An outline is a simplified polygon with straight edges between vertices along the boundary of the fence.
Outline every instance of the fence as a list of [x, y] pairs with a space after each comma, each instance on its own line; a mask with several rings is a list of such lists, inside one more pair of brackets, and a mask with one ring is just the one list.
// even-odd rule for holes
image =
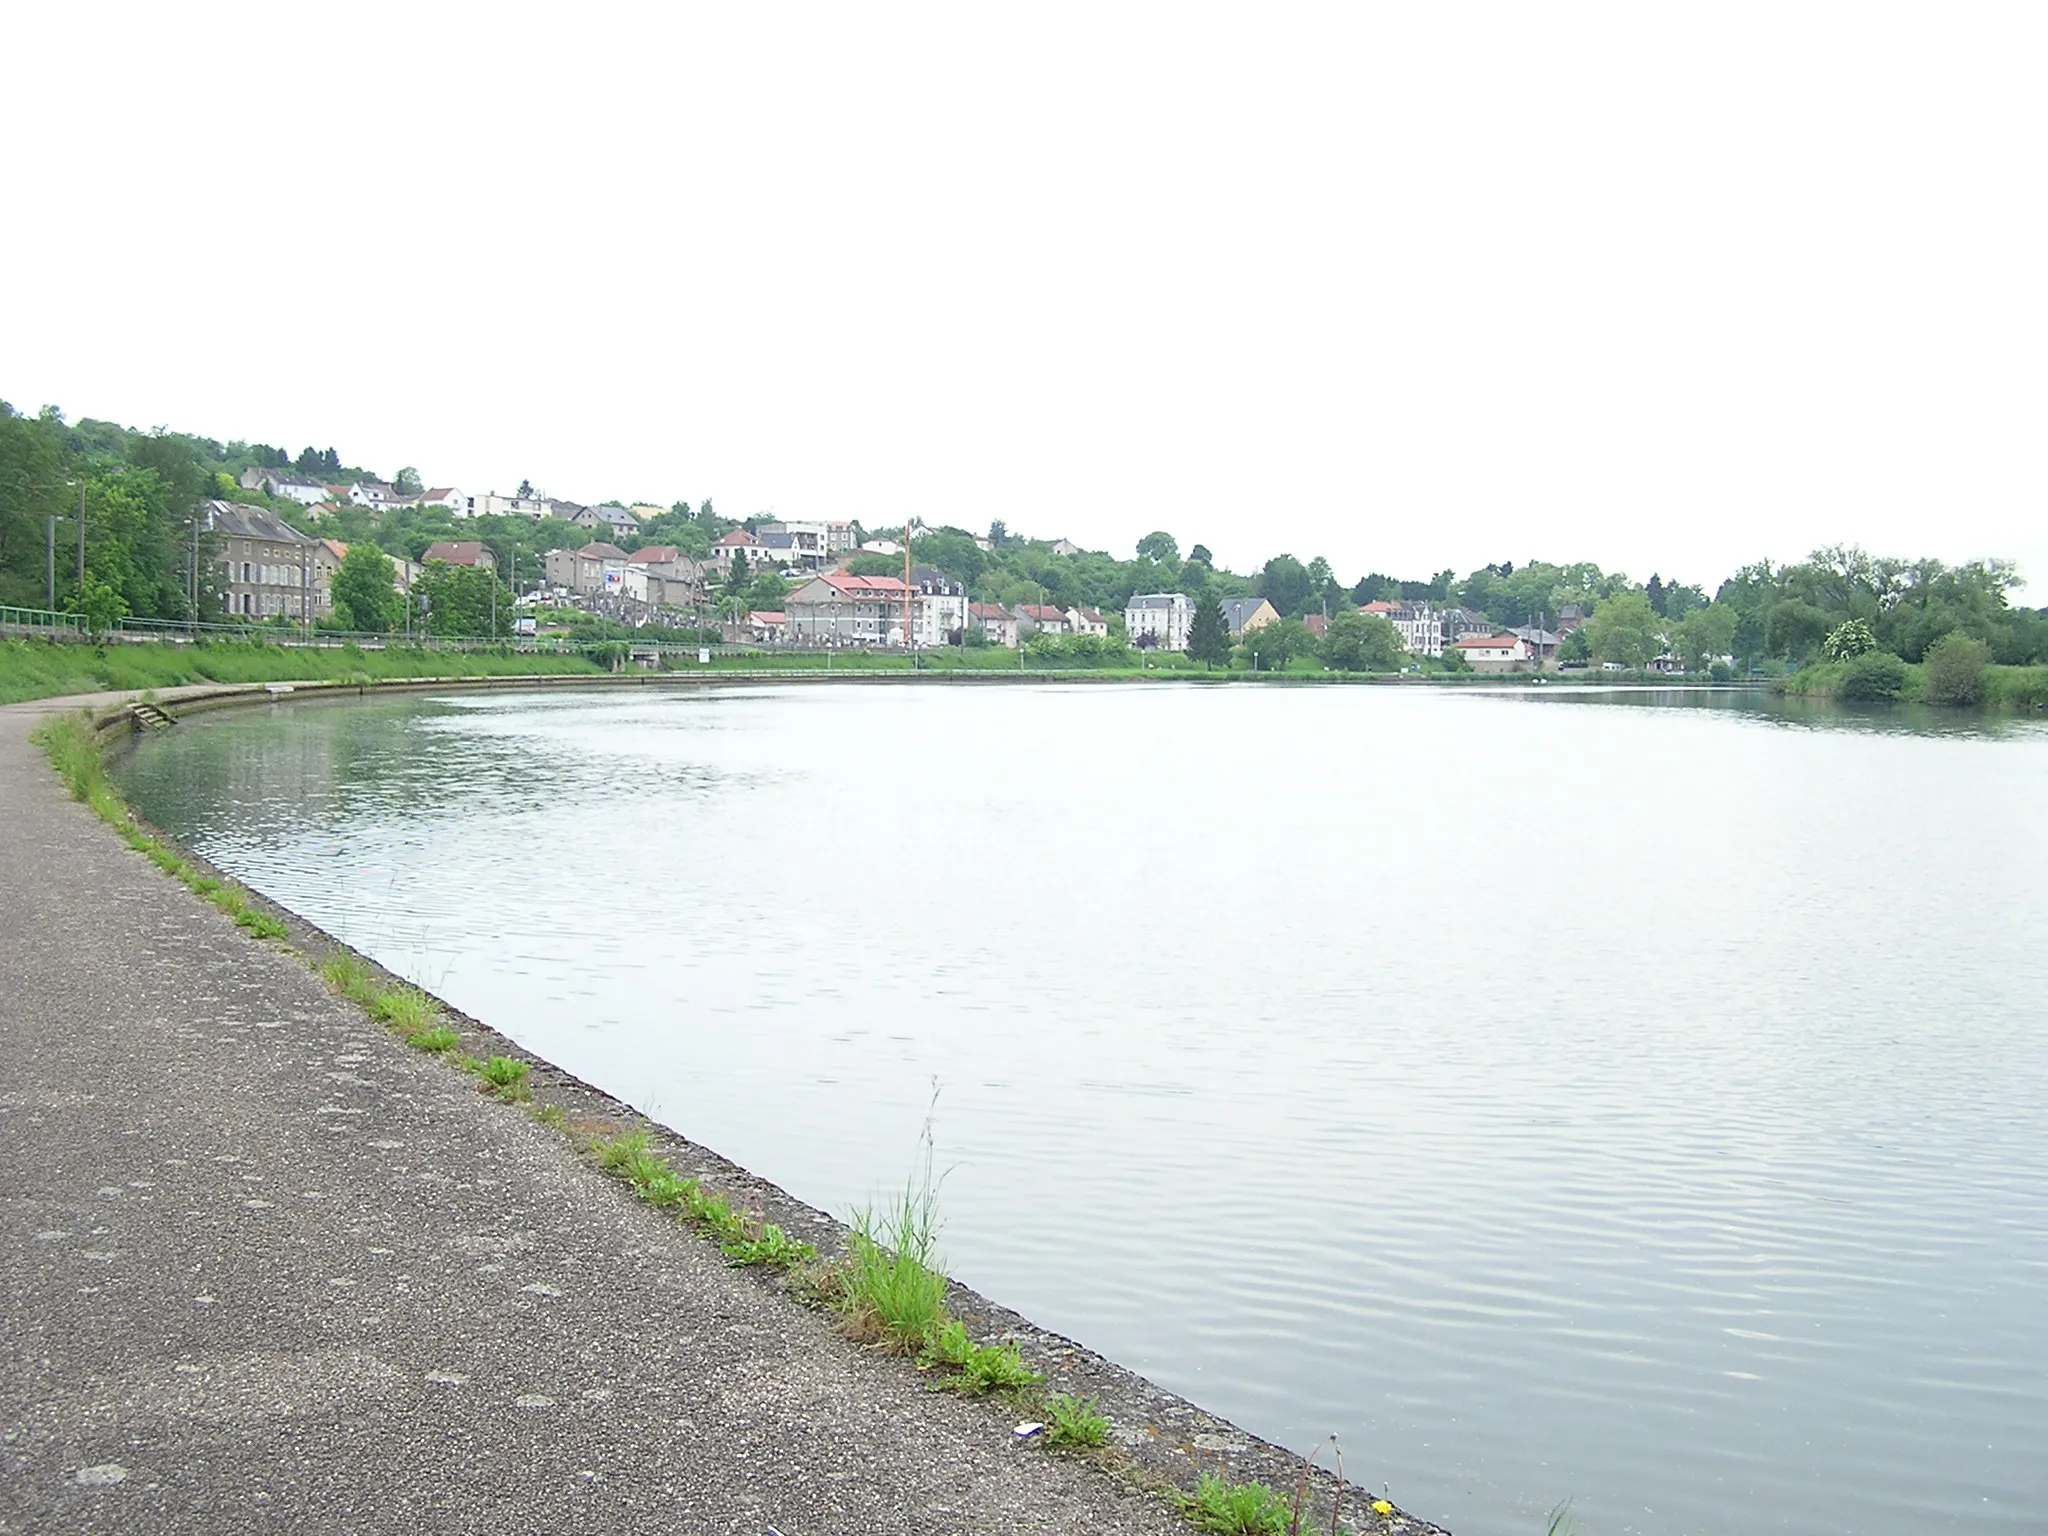
[[85, 623], [78, 615], [0, 605], [0, 634], [20, 634], [74, 638], [85, 638]]

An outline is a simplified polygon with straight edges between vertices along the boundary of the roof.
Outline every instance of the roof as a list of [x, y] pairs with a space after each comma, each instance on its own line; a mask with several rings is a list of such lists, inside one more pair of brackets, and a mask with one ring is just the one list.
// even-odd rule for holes
[[1560, 642], [1561, 637], [1557, 634], [1538, 627], [1512, 627], [1508, 633], [1532, 645], [1555, 646]]
[[787, 613], [780, 611], [750, 611], [747, 616], [748, 622], [758, 624], [770, 624], [787, 623]]
[[1511, 634], [1496, 634], [1488, 637], [1468, 636], [1452, 643], [1454, 648], [1493, 648], [1512, 649], [1523, 643], [1518, 636]]
[[1134, 594], [1126, 605], [1129, 609], [1167, 609], [1189, 602], [1185, 594], [1175, 593]]
[[600, 505], [586, 509], [594, 514], [607, 520], [618, 526], [630, 525], [637, 526], [639, 521], [638, 517], [626, 508], [614, 505]]
[[427, 489], [424, 493], [423, 499], [431, 501], [439, 501], [456, 494], [456, 487], [435, 487]]
[[347, 543], [330, 539], [324, 539], [320, 541], [338, 559], [345, 559], [349, 548]]
[[1098, 609], [1081, 607], [1074, 610], [1083, 622], [1090, 624], [1105, 624], [1106, 622]]
[[744, 528], [735, 528], [715, 541], [717, 547], [757, 546], [760, 542], [754, 535]]
[[208, 502], [208, 525], [210, 530], [228, 537], [261, 540], [299, 545], [317, 543], [315, 539], [292, 528], [268, 510], [246, 504], [213, 500]]
[[674, 546], [648, 546], [632, 553], [628, 557], [630, 563], [645, 564], [664, 564], [676, 562], [683, 558], [678, 548]]
[[1398, 605], [1383, 600], [1379, 600], [1362, 605], [1360, 611], [1368, 614], [1383, 615], [1392, 615], [1398, 611]]
[[822, 574], [818, 579], [849, 595], [875, 594], [901, 596], [908, 590], [899, 577], [855, 576], [840, 570], [834, 570]]
[[625, 551], [608, 542], [592, 541], [574, 552], [579, 558], [603, 560], [627, 561], [629, 558]]
[[[486, 547], [481, 541], [441, 541], [429, 545], [422, 558], [423, 563], [441, 562], [453, 565], [476, 565], [486, 557]], [[490, 562], [495, 565], [495, 556], [489, 556]]]
[[969, 615], [976, 619], [990, 619], [1004, 621], [1011, 620], [1014, 616], [1004, 605], [979, 602], [971, 602], [969, 606]]
[[1032, 605], [1018, 605], [1014, 612], [1038, 622], [1065, 621], [1065, 612], [1057, 607], [1042, 604]]
[[1221, 607], [1228, 621], [1233, 628], [1241, 627], [1243, 622], [1257, 611], [1260, 607], [1268, 605], [1266, 598], [1253, 597], [1230, 598], [1221, 600]]

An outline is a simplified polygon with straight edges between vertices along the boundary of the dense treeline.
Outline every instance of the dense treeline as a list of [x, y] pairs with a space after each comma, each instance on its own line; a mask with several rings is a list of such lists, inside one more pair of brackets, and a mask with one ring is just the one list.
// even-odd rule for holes
[[[1264, 596], [1286, 620], [1342, 618], [1339, 649], [1377, 660], [1383, 636], [1358, 637], [1345, 617], [1371, 600], [1420, 600], [1468, 609], [1501, 626], [1553, 627], [1572, 609], [1588, 620], [1564, 641], [1563, 659], [1641, 667], [1664, 655], [1695, 671], [1727, 656], [1744, 669], [1782, 670], [1823, 662], [1827, 640], [1851, 620], [1868, 627], [1875, 651], [1917, 666], [1946, 635], [1980, 645], [1989, 664], [2048, 663], [2048, 616], [2009, 603], [2017, 573], [1998, 560], [1964, 565], [1876, 557], [1850, 546], [1818, 551], [1800, 563], [1748, 565], [1712, 589], [1653, 576], [1642, 584], [1588, 562], [1485, 565], [1461, 578], [1449, 569], [1421, 579], [1371, 572], [1346, 584], [1326, 558], [1277, 554], [1252, 574], [1229, 572], [1198, 542], [1185, 552], [1168, 531], [1147, 534], [1129, 560], [1094, 551], [1059, 553], [1052, 541], [1014, 535], [997, 522], [984, 538], [951, 526], [914, 537], [913, 556], [962, 580], [978, 601], [1099, 608], [1115, 625], [1133, 593], [1179, 589], [1196, 599]], [[55, 409], [26, 417], [0, 401], [0, 604], [43, 605], [47, 518], [57, 517], [57, 603], [75, 610], [179, 620], [194, 611], [192, 503], [207, 495], [265, 504], [296, 528], [417, 561], [437, 539], [482, 539], [496, 550], [518, 586], [537, 584], [546, 551], [588, 543], [591, 532], [565, 521], [512, 516], [457, 520], [441, 507], [404, 507], [381, 513], [347, 505], [311, 523], [304, 507], [238, 488], [237, 477], [248, 466], [287, 469], [331, 483], [372, 478], [329, 447], [298, 450], [164, 432], [141, 433], [89, 418], [69, 426]], [[694, 507], [686, 500], [643, 522], [624, 547], [669, 543], [700, 559], [739, 521], [719, 515], [709, 499]], [[774, 607], [786, 587], [774, 571], [743, 571], [722, 598], [727, 608]], [[1268, 660], [1310, 653], [1306, 632], [1297, 622], [1262, 637]], [[202, 547], [196, 581], [198, 617], [219, 616]], [[75, 573], [79, 486], [85, 499], [86, 581]], [[886, 574], [901, 570], [898, 556], [859, 556], [852, 568]], [[450, 614], [488, 603], [489, 594], [449, 591]], [[420, 484], [410, 466], [390, 476], [405, 490]], [[397, 611], [382, 609], [370, 627], [395, 625]]]

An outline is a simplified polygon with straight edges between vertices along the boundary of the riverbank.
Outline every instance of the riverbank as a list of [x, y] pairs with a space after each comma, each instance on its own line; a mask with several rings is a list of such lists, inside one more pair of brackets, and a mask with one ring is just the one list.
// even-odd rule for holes
[[1846, 662], [1815, 662], [1775, 682], [1772, 688], [1783, 696], [1842, 702], [1890, 702], [1931, 705], [1973, 712], [2027, 714], [2048, 711], [2048, 666], [1984, 666], [1973, 678], [1967, 698], [1936, 698], [1926, 664], [1910, 664], [1882, 652]]
[[[572, 1140], [646, 1133], [650, 1150], [746, 1211], [829, 1254], [845, 1247], [844, 1228], [445, 1008], [459, 1044], [437, 1056], [411, 1048], [321, 985], [307, 962], [333, 952], [326, 935], [252, 897], [286, 936], [268, 943], [185, 896], [71, 803], [25, 739], [58, 705], [0, 709], [0, 858], [13, 877], [0, 892], [0, 916], [21, 939], [0, 960], [13, 1077], [0, 1104], [10, 1159], [8, 1333], [25, 1344], [10, 1480], [27, 1525], [146, 1531], [269, 1517], [360, 1530], [438, 1525], [612, 1529], [682, 1521], [699, 1530], [1185, 1530], [1161, 1499], [1133, 1496], [1212, 1475], [1291, 1488], [1299, 1461], [959, 1287], [947, 1301], [980, 1342], [1011, 1341], [1045, 1388], [1099, 1400], [1113, 1430], [1099, 1466], [1016, 1439], [1021, 1402], [930, 1393], [928, 1372], [865, 1352], [768, 1274], [728, 1267], [718, 1249], [603, 1177]], [[447, 1067], [453, 1054], [525, 1065], [523, 1108]], [[260, 687], [166, 695], [170, 709], [267, 696]], [[126, 712], [101, 701], [108, 736], [127, 729]], [[1395, 1513], [1373, 1523], [1393, 1530], [1430, 1530]], [[203, 880], [218, 876], [153, 838]]]
[[235, 640], [195, 644], [130, 644], [96, 647], [78, 642], [0, 641], [0, 704], [113, 691], [153, 691], [210, 684], [321, 683], [348, 686], [475, 679], [613, 678], [643, 681], [729, 678], [841, 679], [866, 676], [893, 679], [924, 677], [980, 682], [1053, 680], [1449, 687], [1650, 685], [1724, 688], [1745, 686], [1632, 674], [1359, 674], [1298, 670], [1279, 672], [1210, 671], [1180, 655], [1161, 655], [1143, 666], [1044, 665], [1016, 652], [981, 650], [903, 653], [853, 651], [838, 653], [724, 652], [668, 670], [612, 672], [608, 664], [570, 652], [428, 650], [399, 644], [384, 648], [281, 646]]

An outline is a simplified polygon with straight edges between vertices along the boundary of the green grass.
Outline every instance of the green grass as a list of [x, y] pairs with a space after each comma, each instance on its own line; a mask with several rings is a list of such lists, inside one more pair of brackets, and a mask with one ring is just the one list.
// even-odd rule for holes
[[938, 1255], [937, 1186], [932, 1177], [932, 1147], [927, 1126], [921, 1169], [882, 1213], [866, 1207], [854, 1214], [843, 1276], [843, 1307], [854, 1335], [895, 1353], [917, 1354], [927, 1350], [948, 1318], [944, 1302], [948, 1282]]
[[369, 967], [357, 956], [349, 951], [336, 948], [321, 962], [319, 973], [331, 990], [367, 1008], [375, 1001], [378, 990]]
[[30, 739], [42, 748], [74, 798], [83, 802], [134, 850], [258, 938], [269, 940], [286, 938], [288, 930], [284, 923], [255, 907], [243, 887], [206, 876], [180, 854], [157, 839], [137, 823], [130, 808], [107, 779], [88, 718], [82, 713], [55, 717], [37, 728]]
[[408, 1038], [438, 1026], [441, 1020], [440, 1009], [425, 993], [414, 987], [402, 985], [374, 992], [367, 1006], [372, 1017], [401, 1035]]
[[1284, 1536], [1289, 1524], [1289, 1510], [1283, 1498], [1264, 1483], [1232, 1483], [1214, 1473], [1202, 1475], [1194, 1492], [1178, 1495], [1182, 1512], [1198, 1530], [1221, 1536]]
[[439, 1054], [452, 1050], [460, 1041], [460, 1034], [447, 1024], [439, 1024], [410, 1035], [409, 1043], [416, 1048], [431, 1054]]
[[1048, 1443], [1083, 1447], [1100, 1447], [1106, 1443], [1111, 1421], [1099, 1412], [1097, 1400], [1092, 1398], [1084, 1400], [1062, 1392], [1049, 1397], [1045, 1404]]
[[511, 1102], [520, 1102], [531, 1098], [531, 1090], [527, 1080], [531, 1069], [529, 1063], [495, 1054], [482, 1064], [475, 1072], [480, 1086], [494, 1093], [498, 1098]]
[[[2048, 710], [2048, 666], [2016, 666], [1988, 665], [1982, 670], [1981, 697], [1976, 707], [1986, 712], [2036, 713]], [[1797, 698], [1834, 699], [1850, 691], [1848, 683], [1856, 663], [1815, 661], [1789, 674], [1772, 685], [1779, 693]], [[1920, 664], [1906, 665], [1897, 703], [1923, 703], [1927, 697], [1926, 668]]]
[[920, 1367], [929, 1370], [939, 1366], [951, 1367], [954, 1373], [936, 1384], [943, 1388], [979, 1396], [991, 1390], [1017, 1390], [1042, 1383], [1043, 1377], [1026, 1366], [1013, 1343], [991, 1346], [975, 1345], [960, 1320], [949, 1318], [938, 1325], [919, 1357]]
[[660, 1209], [674, 1209], [717, 1245], [734, 1266], [785, 1269], [815, 1261], [816, 1251], [810, 1244], [791, 1238], [774, 1224], [756, 1219], [735, 1208], [726, 1197], [706, 1188], [701, 1181], [678, 1174], [667, 1160], [651, 1152], [648, 1134], [638, 1131], [590, 1139], [590, 1149], [604, 1171], [630, 1184], [638, 1198]]
[[395, 645], [380, 649], [287, 647], [229, 638], [186, 645], [165, 643], [94, 645], [37, 641], [0, 641], [0, 704], [70, 693], [156, 689], [192, 684], [330, 680], [379, 681], [413, 678], [595, 674], [604, 670], [580, 655], [439, 651]]

